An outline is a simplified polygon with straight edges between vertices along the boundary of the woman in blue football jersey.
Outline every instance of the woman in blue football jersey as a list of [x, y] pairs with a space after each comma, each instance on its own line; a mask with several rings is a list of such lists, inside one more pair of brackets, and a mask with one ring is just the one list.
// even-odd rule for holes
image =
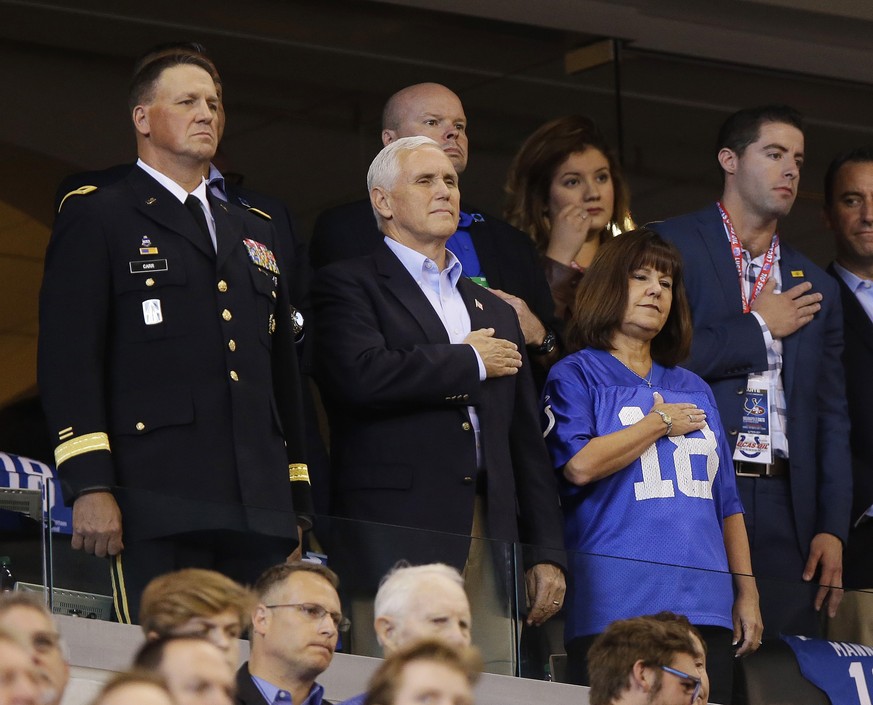
[[668, 610], [684, 614], [700, 629], [707, 641], [713, 700], [730, 703], [733, 656], [753, 652], [760, 644], [762, 625], [741, 505], [736, 489], [731, 455], [711, 391], [700, 377], [676, 365], [690, 352], [691, 318], [682, 280], [682, 262], [678, 251], [653, 231], [641, 228], [604, 243], [579, 287], [567, 334], [569, 348], [577, 351], [552, 367], [544, 391], [544, 431], [555, 469], [561, 473], [566, 545], [571, 554], [571, 581], [566, 600], [568, 673], [579, 684], [587, 681], [586, 652], [592, 641], [611, 621]]

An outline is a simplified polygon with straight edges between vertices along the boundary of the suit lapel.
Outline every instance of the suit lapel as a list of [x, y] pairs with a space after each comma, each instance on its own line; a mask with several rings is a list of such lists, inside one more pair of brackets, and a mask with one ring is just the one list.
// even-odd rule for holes
[[126, 178], [128, 183], [135, 193], [136, 197], [135, 203], [140, 212], [163, 227], [177, 233], [189, 241], [199, 250], [214, 259], [215, 253], [210, 244], [206, 242], [195, 220], [180, 201], [141, 168], [135, 166]]
[[[717, 278], [717, 286], [705, 284], [709, 292], [720, 291], [723, 297], [726, 310], [731, 311], [742, 311], [742, 299], [737, 270], [717, 207], [713, 206], [699, 212], [698, 234], [706, 249]], [[696, 265], [692, 262], [687, 262], [685, 266], [688, 270]]]
[[428, 341], [434, 343], [449, 343], [449, 337], [441, 320], [431, 304], [414, 279], [386, 244], [382, 243], [373, 254], [376, 271], [383, 279], [384, 286], [413, 316], [425, 334]]
[[458, 283], [458, 289], [464, 301], [470, 317], [472, 332], [479, 329], [491, 327], [494, 318], [490, 311], [485, 312], [491, 303], [484, 295], [485, 290], [479, 285], [462, 276]]

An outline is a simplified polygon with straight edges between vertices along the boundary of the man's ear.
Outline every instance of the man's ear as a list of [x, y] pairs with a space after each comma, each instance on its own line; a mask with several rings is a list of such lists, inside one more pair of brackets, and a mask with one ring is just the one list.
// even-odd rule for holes
[[386, 146], [391, 143], [398, 139], [397, 135], [395, 130], [385, 128], [381, 133], [383, 146]]
[[385, 189], [379, 186], [374, 186], [371, 191], [370, 196], [371, 202], [374, 208], [383, 219], [389, 219], [394, 215], [390, 203], [390, 195]]
[[252, 613], [252, 628], [251, 626], [252, 635], [256, 634], [265, 635], [268, 628], [271, 617], [271, 613], [269, 609], [262, 604], [257, 605]]
[[726, 147], [721, 149], [718, 154], [718, 161], [721, 167], [726, 174], [734, 174], [737, 169], [739, 156], [732, 150]]
[[139, 105], [134, 107], [132, 114], [132, 118], [135, 128], [140, 135], [147, 136], [150, 134], [150, 128], [148, 114], [145, 106]]
[[392, 617], [382, 616], [375, 619], [374, 624], [374, 629], [376, 633], [377, 639], [383, 650], [389, 651], [396, 650], [396, 626]]
[[641, 660], [637, 660], [633, 665], [631, 673], [629, 677], [629, 688], [633, 691], [648, 693], [652, 691], [655, 685], [653, 678], [653, 673], [649, 667]]

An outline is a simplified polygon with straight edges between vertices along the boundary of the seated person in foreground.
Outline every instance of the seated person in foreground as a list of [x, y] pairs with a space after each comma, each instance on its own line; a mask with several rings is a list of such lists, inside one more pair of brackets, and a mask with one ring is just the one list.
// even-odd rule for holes
[[481, 672], [481, 661], [476, 650], [470, 647], [457, 649], [440, 640], [424, 640], [393, 654], [379, 667], [371, 678], [365, 700], [365, 705], [416, 705], [420, 703], [451, 703], [455, 705], [474, 705], [473, 688]]
[[171, 636], [194, 635], [206, 638], [222, 650], [230, 667], [235, 671], [239, 665], [239, 638], [249, 625], [249, 618], [255, 601], [252, 592], [220, 573], [204, 569], [191, 568], [172, 572], [154, 578], [145, 588], [140, 605], [140, 623], [147, 640]]

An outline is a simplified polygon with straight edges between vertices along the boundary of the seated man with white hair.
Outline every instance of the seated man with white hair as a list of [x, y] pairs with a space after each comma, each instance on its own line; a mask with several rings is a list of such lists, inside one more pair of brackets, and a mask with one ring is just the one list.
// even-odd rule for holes
[[[424, 639], [437, 639], [455, 647], [466, 647], [471, 645], [472, 618], [462, 576], [454, 567], [439, 563], [412, 566], [399, 563], [382, 580], [374, 602], [374, 628], [385, 656], [389, 657], [396, 652]], [[363, 705], [366, 694], [361, 692], [340, 705]]]

